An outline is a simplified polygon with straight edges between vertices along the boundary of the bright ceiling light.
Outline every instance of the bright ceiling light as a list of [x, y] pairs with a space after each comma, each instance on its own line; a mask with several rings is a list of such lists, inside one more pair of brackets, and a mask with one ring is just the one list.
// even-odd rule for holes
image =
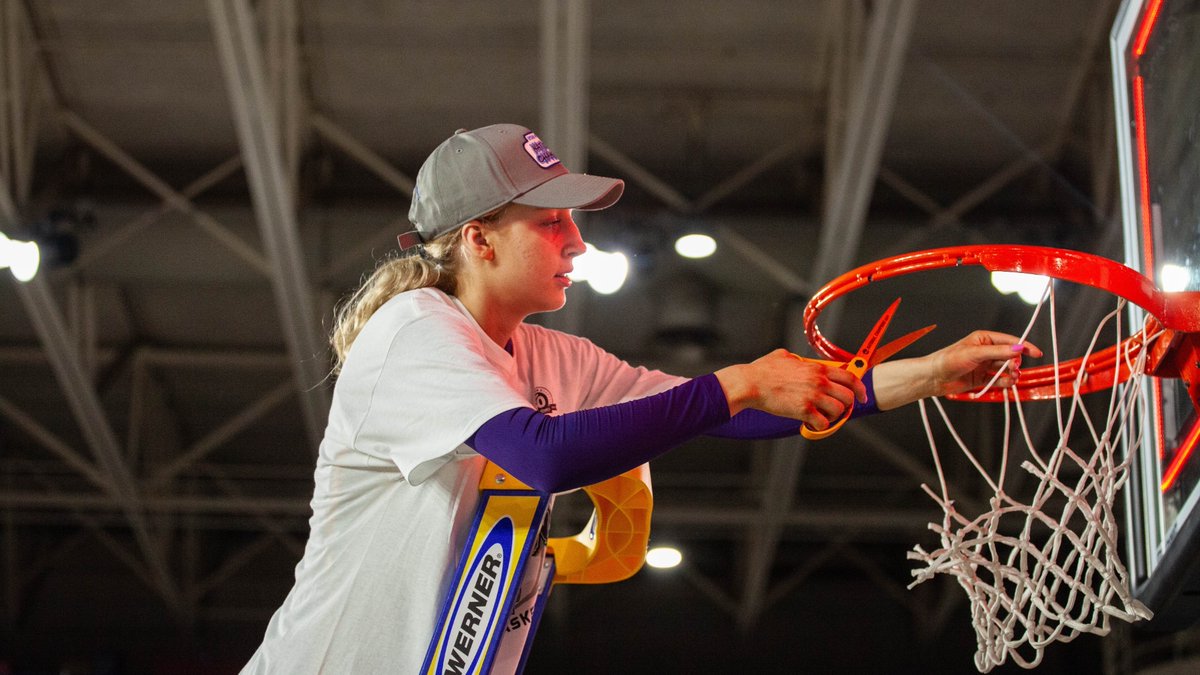
[[10, 239], [0, 232], [0, 269], [8, 267], [15, 278], [22, 282], [28, 282], [35, 276], [39, 267], [41, 256], [39, 246], [33, 241], [21, 241]]
[[1168, 292], [1177, 292], [1187, 290], [1190, 284], [1191, 278], [1191, 271], [1187, 267], [1171, 264], [1164, 264], [1160, 270], [1159, 279], [1162, 290]]
[[1046, 276], [1003, 271], [993, 271], [991, 275], [991, 284], [1004, 295], [1015, 293], [1027, 304], [1034, 305], [1041, 301], [1050, 282], [1050, 278]]
[[690, 233], [682, 236], [677, 239], [675, 243], [675, 249], [678, 254], [684, 257], [696, 259], [703, 258], [710, 256], [716, 251], [717, 244], [714, 238], [706, 234], [698, 233]]
[[678, 566], [682, 560], [682, 555], [679, 550], [671, 547], [656, 547], [649, 550], [646, 555], [646, 563], [654, 568], [667, 569]]
[[591, 244], [586, 244], [586, 252], [573, 260], [573, 272], [567, 276], [574, 282], [587, 281], [594, 291], [601, 294], [611, 294], [620, 289], [628, 276], [629, 266], [628, 258], [622, 253], [602, 251]]

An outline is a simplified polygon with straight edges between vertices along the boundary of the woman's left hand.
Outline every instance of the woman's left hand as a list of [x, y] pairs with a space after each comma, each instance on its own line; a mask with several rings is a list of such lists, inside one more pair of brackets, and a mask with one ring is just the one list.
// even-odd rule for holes
[[924, 398], [965, 392], [984, 386], [996, 372], [1008, 366], [993, 386], [1009, 387], [1018, 380], [1022, 356], [1042, 357], [1042, 350], [1029, 343], [1020, 344], [1016, 336], [993, 331], [979, 330], [950, 345], [926, 356], [885, 362], [875, 367], [873, 381], [877, 405], [880, 410], [889, 410]]
[[1019, 343], [1019, 338], [1008, 334], [983, 330], [978, 330], [955, 343], [928, 355], [932, 369], [933, 396], [941, 396], [969, 391], [986, 385], [998, 371], [1007, 367], [1006, 371], [994, 383], [993, 387], [1006, 388], [1015, 384], [1019, 377], [1022, 356], [1027, 355], [1036, 358], [1043, 355], [1039, 348], [1029, 343]]

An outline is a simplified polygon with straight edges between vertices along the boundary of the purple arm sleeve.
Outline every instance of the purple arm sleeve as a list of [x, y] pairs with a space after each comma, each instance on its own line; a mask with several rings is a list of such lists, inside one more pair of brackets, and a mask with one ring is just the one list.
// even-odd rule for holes
[[[553, 417], [523, 407], [505, 411], [486, 421], [465, 443], [533, 488], [553, 493], [593, 484], [644, 463], [699, 434], [746, 439], [783, 437], [798, 434], [801, 422], [755, 410], [745, 410], [730, 419], [727, 400], [715, 375], [710, 374], [687, 382], [662, 393], [624, 403], [577, 411]], [[864, 379], [869, 395], [868, 404], [855, 404], [855, 416], [875, 411], [869, 372]]]
[[485, 422], [466, 442], [477, 451], [535, 489], [554, 492], [590, 485], [638, 466], [691, 438], [729, 420], [729, 411], [725, 396], [715, 375], [707, 375], [687, 382], [660, 394], [618, 404], [577, 411], [553, 417], [522, 407], [503, 412]]

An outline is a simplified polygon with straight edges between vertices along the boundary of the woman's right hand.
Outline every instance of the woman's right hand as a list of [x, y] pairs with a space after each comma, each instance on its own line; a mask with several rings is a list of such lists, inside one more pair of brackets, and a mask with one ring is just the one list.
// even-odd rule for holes
[[732, 417], [745, 408], [753, 408], [777, 415], [800, 420], [817, 430], [822, 430], [845, 415], [847, 409], [853, 406], [855, 401], [865, 402], [867, 398], [866, 390], [859, 378], [845, 370], [816, 361], [799, 357], [783, 349], [778, 349], [750, 363], [731, 366], [717, 371], [716, 375], [726, 395]]

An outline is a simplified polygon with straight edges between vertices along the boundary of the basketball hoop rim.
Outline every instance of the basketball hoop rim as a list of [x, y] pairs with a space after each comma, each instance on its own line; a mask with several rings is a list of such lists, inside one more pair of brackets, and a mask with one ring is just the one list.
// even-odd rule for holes
[[[833, 343], [820, 332], [816, 319], [832, 302], [871, 283], [916, 272], [969, 265], [979, 266], [993, 272], [1002, 271], [1041, 275], [1094, 287], [1124, 298], [1145, 310], [1166, 328], [1189, 333], [1200, 332], [1200, 292], [1164, 292], [1155, 287], [1151, 280], [1136, 270], [1102, 256], [1061, 248], [1019, 245], [969, 245], [931, 249], [901, 254], [863, 265], [838, 276], [816, 292], [804, 309], [804, 328], [812, 348], [829, 360], [848, 361], [853, 354]], [[1129, 348], [1140, 348], [1140, 333], [1136, 333], [1122, 343], [1094, 353], [1084, 361], [1084, 357], [1060, 363], [1023, 369], [1017, 388], [1019, 397], [1024, 400], [1053, 398], [1075, 394], [1072, 385], [1081, 369], [1086, 371], [1079, 394], [1106, 389], [1126, 380], [1130, 374], [1124, 364], [1116, 363], [1118, 353]], [[977, 401], [1003, 401], [1003, 392], [993, 390], [977, 398], [964, 395], [951, 397]]]

